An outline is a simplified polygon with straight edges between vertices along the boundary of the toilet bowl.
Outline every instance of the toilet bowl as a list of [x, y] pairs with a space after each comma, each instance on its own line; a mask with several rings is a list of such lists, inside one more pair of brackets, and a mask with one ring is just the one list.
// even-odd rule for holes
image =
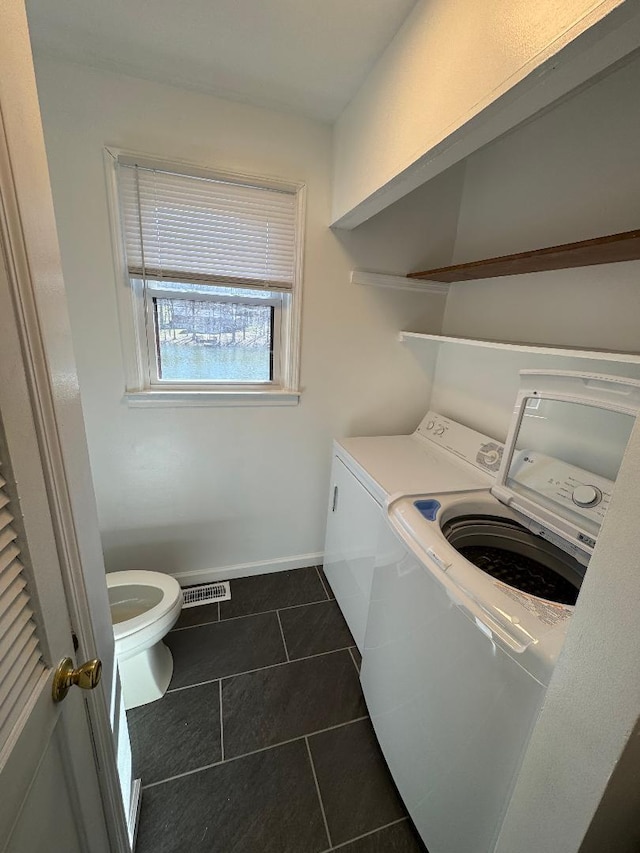
[[182, 591], [176, 579], [162, 573], [150, 571], [125, 571], [106, 574], [106, 578], [115, 642], [115, 650], [121, 681], [124, 704], [127, 710], [143, 705], [161, 698], [167, 690], [173, 671], [173, 661], [170, 649], [161, 641], [178, 619], [183, 603]]

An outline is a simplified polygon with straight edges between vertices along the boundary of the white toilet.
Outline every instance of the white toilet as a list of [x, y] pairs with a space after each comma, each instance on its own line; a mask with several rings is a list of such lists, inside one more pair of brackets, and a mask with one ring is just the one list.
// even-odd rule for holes
[[154, 571], [125, 571], [106, 574], [106, 578], [115, 640], [115, 650], [121, 681], [124, 702], [126, 710], [143, 705], [161, 698], [167, 690], [173, 671], [173, 661], [170, 649], [161, 641], [178, 619], [183, 603], [183, 593], [178, 583], [173, 577]]

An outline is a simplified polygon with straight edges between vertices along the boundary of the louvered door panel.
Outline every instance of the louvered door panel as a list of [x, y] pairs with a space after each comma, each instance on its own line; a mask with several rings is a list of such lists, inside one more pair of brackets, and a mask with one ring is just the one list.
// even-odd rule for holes
[[35, 688], [44, 669], [24, 572], [24, 567], [20, 559], [20, 550], [9, 491], [6, 482], [0, 472], [0, 752], [9, 739], [13, 728], [31, 693]]

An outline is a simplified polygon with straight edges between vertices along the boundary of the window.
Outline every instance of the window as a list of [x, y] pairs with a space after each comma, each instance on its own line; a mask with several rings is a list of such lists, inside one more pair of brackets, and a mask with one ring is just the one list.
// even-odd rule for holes
[[127, 397], [132, 404], [295, 403], [298, 399], [298, 353], [300, 307], [301, 227], [304, 203], [304, 186], [219, 174], [108, 152], [115, 179], [113, 185], [118, 203], [118, 244], [121, 248], [123, 280], [119, 289], [127, 379]]

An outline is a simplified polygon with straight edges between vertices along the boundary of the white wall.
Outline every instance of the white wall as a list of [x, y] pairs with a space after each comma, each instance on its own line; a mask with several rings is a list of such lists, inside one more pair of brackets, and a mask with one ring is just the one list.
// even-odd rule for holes
[[[462, 262], [639, 228], [640, 171], [637, 164], [640, 147], [640, 113], [636, 102], [640, 83], [640, 56], [608, 76], [468, 158], [466, 164], [454, 258]], [[448, 294], [443, 329], [445, 334], [603, 349], [640, 351], [640, 261], [611, 265], [500, 278], [452, 285]], [[446, 345], [440, 349], [432, 406], [454, 417], [469, 412], [472, 425], [502, 439], [506, 433], [521, 367], [545, 367], [618, 372], [639, 377], [639, 366], [516, 355]]]
[[[352, 265], [396, 272], [400, 263], [451, 262], [461, 175], [453, 172], [430, 191], [373, 221], [368, 229], [342, 240], [329, 231], [331, 133], [326, 125], [159, 84], [36, 57], [37, 75], [78, 367], [107, 569], [150, 568], [172, 573], [203, 571], [241, 565], [241, 573], [316, 561], [323, 546], [331, 439], [334, 435], [412, 431], [427, 406], [430, 389], [429, 374], [396, 339], [397, 330], [412, 323], [438, 330], [441, 324], [444, 298], [373, 290], [348, 284]], [[302, 402], [295, 408], [231, 408], [129, 409], [122, 398], [124, 384], [102, 154], [105, 145], [232, 170], [305, 181], [308, 185], [302, 341]]]
[[640, 10], [617, 0], [537, 0], [486, 0], [480, 3], [469, 0], [423, 0], [419, 2], [335, 125], [334, 191], [332, 221], [343, 227], [352, 227], [587, 80], [640, 45]]

